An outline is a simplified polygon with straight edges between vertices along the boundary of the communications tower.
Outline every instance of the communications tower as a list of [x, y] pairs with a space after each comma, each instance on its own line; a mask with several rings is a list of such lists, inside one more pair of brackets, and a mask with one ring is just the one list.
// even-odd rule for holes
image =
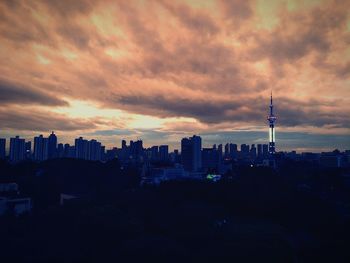
[[269, 125], [269, 154], [272, 155], [275, 153], [275, 122], [277, 118], [274, 114], [273, 111], [273, 103], [272, 92], [271, 90], [270, 105], [270, 112], [268, 117], [267, 118]]

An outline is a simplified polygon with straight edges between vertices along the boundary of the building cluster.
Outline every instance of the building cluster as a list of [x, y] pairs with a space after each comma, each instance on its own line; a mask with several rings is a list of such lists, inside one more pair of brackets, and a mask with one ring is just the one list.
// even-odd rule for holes
[[116, 147], [106, 150], [104, 146], [98, 141], [93, 139], [89, 140], [80, 137], [76, 139], [74, 145], [57, 143], [57, 137], [53, 131], [47, 138], [42, 135], [35, 137], [32, 150], [32, 142], [19, 137], [10, 138], [9, 153], [10, 154], [6, 155], [6, 139], [0, 138], [0, 159], [8, 158], [10, 162], [14, 163], [25, 160], [44, 161], [49, 159], [62, 158], [73, 158], [94, 161], [108, 161], [116, 158], [123, 163], [154, 163], [177, 164], [181, 165], [186, 172], [195, 173], [206, 171], [213, 171], [219, 173], [225, 172], [227, 163], [234, 161], [239, 164], [256, 165], [266, 165], [266, 161], [282, 155], [290, 159], [312, 161], [329, 166], [341, 167], [347, 165], [348, 161], [349, 151], [341, 152], [337, 151], [328, 153], [304, 153], [298, 154], [294, 151], [287, 153], [271, 153], [269, 144], [241, 144], [240, 146], [232, 143], [221, 144], [206, 148], [202, 146], [202, 140], [200, 136], [195, 135], [181, 140], [181, 149], [169, 152], [169, 145], [152, 146], [144, 149], [142, 140], [130, 141], [129, 145], [123, 139], [120, 148]]
[[[350, 165], [350, 152], [348, 151], [342, 153], [338, 152], [324, 153], [319, 154], [309, 153], [296, 154], [296, 152], [284, 153], [275, 151], [275, 123], [277, 119], [274, 113], [274, 106], [271, 92], [269, 110], [269, 114], [267, 118], [269, 129], [269, 139], [268, 144], [241, 144], [239, 150], [237, 144], [230, 143], [217, 145], [207, 148], [202, 148], [202, 140], [200, 136], [195, 135], [189, 138], [182, 138], [180, 153], [177, 149], [170, 153], [168, 145], [153, 146], [149, 148], [144, 148], [142, 140], [130, 141], [129, 145], [123, 140], [120, 148], [115, 147], [111, 149], [106, 150], [102, 144], [96, 140], [87, 140], [82, 137], [75, 139], [74, 145], [57, 143], [57, 136], [52, 132], [47, 138], [40, 135], [34, 138], [33, 152], [31, 142], [17, 136], [10, 139], [9, 153], [8, 158], [13, 163], [29, 159], [36, 161], [44, 161], [48, 159], [59, 158], [74, 158], [95, 161], [108, 161], [116, 158], [123, 164], [143, 164], [144, 169], [142, 174], [145, 174], [151, 170], [153, 174], [157, 174], [161, 177], [165, 175], [177, 175], [187, 173], [193, 175], [206, 173], [215, 174], [222, 174], [232, 167], [233, 162], [239, 165], [251, 165], [276, 167], [276, 160], [279, 158], [285, 158], [318, 162], [319, 164], [330, 167], [341, 167]], [[0, 158], [6, 158], [6, 139], [0, 139]], [[165, 171], [163, 166], [160, 170], [159, 165], [167, 166], [169, 170]]]

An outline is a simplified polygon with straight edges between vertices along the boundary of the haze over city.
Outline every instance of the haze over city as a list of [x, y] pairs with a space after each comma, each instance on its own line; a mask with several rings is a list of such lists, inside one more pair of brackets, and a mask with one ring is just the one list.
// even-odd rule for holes
[[216, 143], [268, 143], [267, 118], [270, 92], [274, 93], [277, 150], [318, 151], [338, 149], [342, 150], [350, 148], [350, 103], [349, 99], [350, 69], [350, 1], [83, 1], [0, 1], [0, 136], [8, 138], [18, 135], [26, 139], [55, 130], [62, 142], [72, 143], [76, 137], [96, 138], [108, 147], [119, 146], [121, 139], [131, 140], [142, 139], [146, 146], [168, 144], [172, 148], [178, 148], [181, 138], [198, 133], [206, 146]]

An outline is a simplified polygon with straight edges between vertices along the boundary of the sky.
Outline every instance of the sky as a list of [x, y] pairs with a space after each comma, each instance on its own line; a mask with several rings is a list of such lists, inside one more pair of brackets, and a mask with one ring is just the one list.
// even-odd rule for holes
[[116, 1], [85, 0], [81, 1], [28, 1], [2, 0], [0, 4], [0, 137], [9, 138], [16, 135], [29, 139], [40, 134], [47, 135], [54, 130], [60, 142], [73, 143], [75, 137], [96, 138], [108, 147], [120, 146], [121, 139], [133, 140], [142, 139], [145, 146], [169, 144], [171, 149], [179, 148], [181, 138], [197, 134], [202, 136], [204, 147], [216, 143], [267, 143], [268, 137], [267, 117], [270, 92], [273, 92], [276, 116], [276, 150], [319, 151], [350, 148], [350, 1], [246, 0], [215, 1], [211, 0], [183, 1], [146, 0]]

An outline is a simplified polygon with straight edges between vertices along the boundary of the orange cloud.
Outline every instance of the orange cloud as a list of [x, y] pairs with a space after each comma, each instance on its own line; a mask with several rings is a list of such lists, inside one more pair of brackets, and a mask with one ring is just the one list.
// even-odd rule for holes
[[[164, 118], [162, 130], [182, 131], [184, 118], [192, 119], [193, 130], [202, 129], [249, 127], [264, 128], [269, 92], [273, 89], [276, 99], [276, 111], [279, 117], [278, 126], [284, 128], [299, 126], [310, 130], [331, 127], [335, 131], [350, 132], [349, 72], [350, 58], [349, 2], [343, 1], [322, 1], [311, 5], [296, 1], [283, 1], [272, 3], [257, 1], [207, 1], [202, 3], [187, 1], [85, 1], [38, 1], [31, 3], [18, 1], [1, 1], [0, 6], [0, 75], [0, 108], [14, 114], [4, 119], [1, 128], [9, 126], [19, 132], [26, 128], [15, 124], [17, 117], [29, 118], [24, 109], [36, 109], [35, 118], [46, 120], [48, 130], [53, 129], [52, 122], [45, 118], [48, 111], [53, 117], [56, 107], [69, 107], [68, 100], [87, 100], [98, 108], [120, 110], [129, 116], [136, 114], [153, 116], [155, 122]], [[60, 130], [84, 129], [88, 132], [101, 129], [101, 124], [82, 121], [73, 126], [73, 117], [67, 114], [59, 116], [59, 121], [70, 124], [59, 126]], [[104, 116], [103, 123], [115, 123], [110, 116]], [[30, 126], [32, 131], [41, 130], [45, 127], [44, 123], [40, 126]], [[128, 124], [127, 119], [122, 127], [129, 128]], [[45, 113], [40, 113], [42, 107], [46, 107]], [[18, 110], [19, 105], [23, 106], [23, 111]]]

